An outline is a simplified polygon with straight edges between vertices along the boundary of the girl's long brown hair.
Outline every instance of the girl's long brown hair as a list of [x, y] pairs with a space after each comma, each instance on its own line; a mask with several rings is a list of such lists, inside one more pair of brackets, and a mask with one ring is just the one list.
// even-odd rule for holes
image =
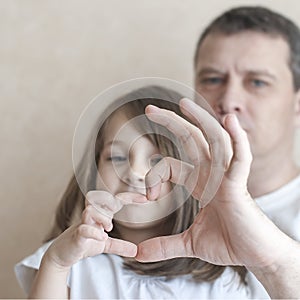
[[[91, 145], [87, 146], [87, 153], [79, 164], [77, 171], [77, 178], [73, 175], [68, 185], [56, 210], [55, 224], [44, 241], [49, 241], [55, 238], [70, 226], [80, 220], [80, 216], [85, 206], [85, 196], [82, 192], [78, 184], [77, 179], [84, 182], [85, 190], [92, 190], [96, 189], [96, 179], [98, 174], [89, 167], [93, 164], [97, 165], [101, 154], [104, 136], [107, 123], [110, 118], [109, 116], [103, 123], [98, 132], [95, 145]], [[150, 263], [140, 263], [133, 259], [124, 258], [124, 267], [130, 269], [139, 274], [145, 275], [162, 276], [171, 277], [186, 274], [192, 274], [193, 278], [198, 281], [211, 281], [219, 277], [224, 270], [225, 266], [219, 266], [208, 263], [196, 258], [188, 258], [185, 257]], [[134, 91], [117, 100], [123, 103], [122, 107], [130, 118], [144, 114], [145, 109], [148, 104], [153, 104], [163, 108], [171, 110], [184, 118], [178, 106], [179, 99], [184, 98], [176, 92], [168, 89], [156, 86], [149, 86]], [[189, 228], [198, 212], [198, 201], [191, 196], [187, 197], [185, 189], [182, 187], [180, 197], [186, 197], [187, 199], [182, 206], [170, 215], [172, 218], [172, 234], [180, 233]], [[152, 133], [149, 137], [158, 148], [160, 152], [163, 156], [170, 156], [178, 159], [182, 159], [179, 154], [180, 151], [175, 147], [173, 142], [176, 138], [165, 130], [164, 136], [159, 133], [165, 128], [146, 120], [142, 125], [146, 130], [150, 128]], [[242, 282], [245, 282], [246, 269], [243, 267], [233, 267], [239, 274]], [[109, 234], [114, 237], [121, 238], [121, 234], [114, 228]], [[112, 115], [114, 111], [110, 106], [103, 115]]]

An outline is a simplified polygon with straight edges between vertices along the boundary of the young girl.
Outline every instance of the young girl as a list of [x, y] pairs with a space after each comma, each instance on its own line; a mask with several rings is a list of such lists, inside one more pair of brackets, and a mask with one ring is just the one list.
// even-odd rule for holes
[[[104, 114], [109, 116], [101, 125], [97, 136], [92, 159], [85, 157], [80, 165], [79, 174], [87, 174], [83, 189], [90, 190], [86, 195], [82, 193], [74, 175], [67, 188], [57, 209], [55, 224], [44, 245], [33, 254], [22, 261], [15, 267], [17, 278], [29, 297], [45, 298], [50, 297], [59, 298], [144, 299], [167, 298], [178, 299], [201, 298], [246, 298], [250, 295], [244, 280], [246, 271], [242, 268], [231, 268], [212, 265], [195, 258], [179, 258], [153, 263], [140, 263], [134, 259], [137, 249], [136, 245], [142, 241], [157, 236], [181, 233], [191, 225], [198, 211], [198, 202], [186, 194], [185, 189], [165, 182], [158, 200], [149, 202], [145, 197], [145, 175], [160, 159], [167, 156], [182, 159], [174, 136], [167, 132], [163, 132], [161, 127], [150, 121], [144, 116], [146, 105], [151, 104], [171, 110], [182, 116], [177, 104], [182, 96], [168, 89], [152, 86], [134, 91], [115, 101], [125, 103], [110, 113], [111, 107]], [[92, 163], [96, 163], [98, 172], [93, 172], [88, 168]], [[135, 99], [129, 102], [125, 99]]]

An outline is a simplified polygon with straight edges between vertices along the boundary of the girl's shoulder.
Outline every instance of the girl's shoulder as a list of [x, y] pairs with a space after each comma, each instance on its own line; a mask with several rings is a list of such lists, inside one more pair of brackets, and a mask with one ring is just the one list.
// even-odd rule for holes
[[[80, 261], [73, 266], [72, 266], [68, 280], [68, 285], [72, 287], [72, 282], [77, 281], [78, 277], [83, 278], [91, 278], [90, 274], [94, 274], [95, 272], [96, 277], [100, 277], [105, 279], [114, 277], [118, 273], [123, 269], [122, 265], [123, 259], [116, 255], [111, 255], [101, 254], [96, 256], [87, 258]], [[15, 265], [14, 269], [16, 277], [20, 286], [24, 292], [28, 295], [32, 284], [36, 274], [36, 272], [39, 268], [43, 257], [45, 253], [53, 241], [51, 241], [44, 244], [33, 253], [23, 259]]]
[[37, 270], [38, 270], [43, 256], [46, 251], [50, 245], [51, 245], [52, 241], [49, 242], [44, 244], [39, 248], [32, 254], [26, 257], [15, 265], [14, 269], [16, 277], [21, 287], [25, 292], [27, 294], [28, 294], [33, 281]]

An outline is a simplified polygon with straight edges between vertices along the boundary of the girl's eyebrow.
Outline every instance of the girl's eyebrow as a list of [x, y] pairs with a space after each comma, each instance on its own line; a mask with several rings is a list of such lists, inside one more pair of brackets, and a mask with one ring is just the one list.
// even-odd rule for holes
[[120, 145], [124, 144], [124, 142], [120, 140], [111, 140], [109, 141], [104, 143], [104, 146], [110, 146], [114, 144], [114, 145], [118, 144], [116, 145]]

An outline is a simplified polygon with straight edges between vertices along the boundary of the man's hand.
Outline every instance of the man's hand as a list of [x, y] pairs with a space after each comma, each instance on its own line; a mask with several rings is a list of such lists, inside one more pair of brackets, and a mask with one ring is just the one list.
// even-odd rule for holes
[[225, 131], [213, 117], [200, 107], [188, 99], [183, 99], [180, 103], [182, 112], [191, 120], [192, 124], [172, 112], [152, 106], [147, 106], [146, 113], [149, 119], [166, 127], [179, 138], [192, 164], [172, 159], [164, 159], [154, 167], [147, 175], [147, 197], [151, 200], [156, 199], [160, 191], [161, 182], [169, 181], [184, 185], [193, 196], [200, 201], [202, 209], [196, 217], [191, 227], [181, 234], [164, 237], [160, 237], [145, 241], [138, 245], [138, 252], [136, 259], [143, 262], [162, 260], [180, 256], [195, 257], [219, 265], [243, 265], [247, 267], [265, 267], [274, 264], [284, 250], [281, 246], [283, 240], [288, 239], [259, 209], [247, 191], [247, 179], [249, 174], [252, 157], [246, 133], [241, 128], [237, 119], [234, 115], [226, 115], [223, 124]]

